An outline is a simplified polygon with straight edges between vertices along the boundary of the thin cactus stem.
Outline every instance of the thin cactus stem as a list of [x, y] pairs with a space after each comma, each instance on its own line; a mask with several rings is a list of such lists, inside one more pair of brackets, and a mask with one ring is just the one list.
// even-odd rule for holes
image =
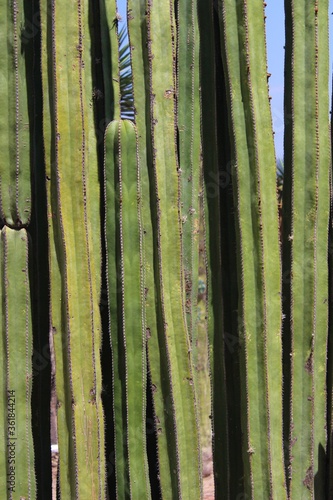
[[199, 62], [198, 23], [196, 6], [194, 0], [178, 0], [177, 6], [177, 116], [179, 151], [179, 168], [181, 179], [181, 211], [185, 288], [186, 313], [188, 329], [192, 347], [194, 367], [196, 365], [197, 351], [196, 347], [197, 335], [197, 291], [199, 247], [199, 183], [201, 163], [201, 151], [200, 130], [197, 125], [200, 121], [199, 68]]
[[111, 120], [120, 118], [120, 85], [119, 62], [119, 43], [118, 38], [120, 17], [118, 12], [116, 0], [99, 0], [100, 6], [101, 31], [102, 47], [102, 59], [104, 79], [105, 119], [107, 125]]
[[1, 393], [2, 415], [2, 435], [7, 437], [2, 442], [1, 476], [0, 489], [1, 497], [10, 499], [19, 498], [31, 499], [36, 497], [36, 485], [34, 465], [34, 452], [32, 436], [31, 409], [32, 374], [32, 333], [28, 257], [28, 237], [25, 229], [15, 230], [4, 227], [0, 235], [1, 299], [3, 306], [1, 361], [1, 368], [4, 382]]
[[226, 73], [233, 147], [235, 184], [235, 193], [237, 200], [237, 213], [240, 293], [239, 324], [241, 335], [241, 376], [243, 380], [242, 401], [242, 430], [244, 434], [244, 449], [243, 454], [245, 477], [245, 492], [252, 498], [258, 495], [268, 498], [286, 498], [285, 480], [282, 450], [282, 403], [281, 292], [277, 205], [270, 201], [275, 192], [275, 160], [271, 118], [268, 97], [263, 4], [261, 0], [235, 2], [231, 0], [219, 5], [219, 11], [225, 69]]
[[[187, 333], [184, 298], [184, 274], [182, 266], [181, 239], [180, 202], [179, 196], [180, 182], [176, 151], [175, 90], [176, 80], [174, 43], [175, 33], [173, 1], [161, 5], [148, 1], [147, 8], [149, 79], [150, 105], [149, 126], [151, 133], [151, 157], [152, 161], [151, 192], [153, 196], [151, 202], [154, 225], [153, 235], [155, 250], [155, 280], [157, 295], [158, 327], [165, 343], [166, 357], [162, 360], [166, 365], [171, 383], [170, 406], [166, 411], [172, 411], [174, 420], [174, 429], [177, 446], [177, 466], [176, 473], [178, 477], [179, 497], [199, 498], [201, 494], [201, 480], [198, 426], [189, 339]], [[192, 429], [191, 437], [186, 434], [188, 426]], [[160, 392], [161, 386], [154, 389]]]
[[328, 269], [327, 265], [330, 173], [330, 138], [328, 113], [328, 2], [307, 2], [300, 0], [285, 4], [286, 20], [286, 68], [285, 157], [283, 207], [284, 276], [289, 278], [286, 284], [286, 296], [290, 298], [290, 306], [286, 308], [285, 345], [286, 353], [290, 360], [285, 362], [285, 383], [289, 385], [286, 391], [290, 397], [287, 436], [289, 440], [288, 477], [290, 498], [325, 498], [326, 404], [326, 354], [328, 323]]
[[[100, 279], [99, 190], [95, 136], [92, 114], [87, 97], [88, 91], [92, 96], [90, 67], [83, 62], [89, 47], [88, 12], [88, 2], [79, 2], [76, 9], [69, 9], [60, 2], [51, 1], [42, 12], [43, 44], [43, 89], [46, 93], [44, 123], [46, 143], [45, 151], [46, 172], [48, 183], [48, 205], [50, 221], [51, 277], [51, 323], [56, 356], [56, 387], [58, 403], [58, 428], [60, 463], [60, 491], [66, 495], [79, 497], [88, 493], [94, 498], [105, 498], [105, 487], [104, 426], [101, 398], [101, 373], [99, 357], [101, 334], [99, 307]], [[48, 95], [47, 86], [54, 89], [53, 95]], [[70, 73], [64, 70], [69, 64], [71, 68]], [[66, 51], [61, 46], [65, 43]]]
[[115, 438], [115, 455], [117, 498], [125, 498], [129, 495], [138, 499], [151, 497], [149, 484], [145, 426], [147, 365], [146, 360], [146, 333], [144, 303], [145, 297], [143, 282], [141, 210], [141, 194], [139, 184], [139, 169], [135, 128], [129, 120], [111, 122], [106, 132], [105, 141], [105, 172], [106, 238], [108, 281], [108, 292], [110, 304], [110, 335], [113, 364], [113, 383]]
[[30, 124], [28, 110], [28, 103], [25, 52], [27, 41], [25, 30], [25, 16], [23, 0], [16, 0], [12, 2], [1, 1], [0, 44], [4, 49], [0, 64], [0, 103], [1, 107], [0, 130], [0, 146], [1, 150], [0, 175], [0, 205], [1, 217], [9, 226], [18, 227], [26, 226], [30, 220], [31, 210], [30, 167]]
[[128, 0], [128, 27], [130, 44], [135, 112], [135, 121], [138, 134], [138, 143], [141, 183], [142, 208], [143, 245], [146, 323], [148, 362], [156, 426], [159, 481], [163, 498], [178, 494], [178, 478], [173, 472], [177, 467], [177, 463], [173, 416], [170, 410], [171, 398], [171, 389], [167, 366], [164, 361], [166, 357], [166, 351], [165, 340], [159, 330], [156, 306], [154, 255], [153, 224], [151, 209], [152, 169], [152, 157], [151, 159], [149, 121], [145, 111], [150, 102], [149, 83], [148, 48], [146, 4], [145, 0]]

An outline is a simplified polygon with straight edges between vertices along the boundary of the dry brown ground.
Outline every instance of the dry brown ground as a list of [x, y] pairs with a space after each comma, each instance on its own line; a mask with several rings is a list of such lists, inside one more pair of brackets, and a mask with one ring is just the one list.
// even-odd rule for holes
[[214, 479], [213, 474], [211, 474], [203, 479], [203, 486], [204, 500], [213, 500], [215, 499], [214, 490]]

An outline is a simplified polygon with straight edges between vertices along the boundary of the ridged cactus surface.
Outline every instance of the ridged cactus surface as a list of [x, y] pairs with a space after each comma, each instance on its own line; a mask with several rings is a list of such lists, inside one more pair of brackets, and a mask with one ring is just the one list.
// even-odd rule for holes
[[48, 208], [50, 239], [51, 299], [51, 329], [55, 348], [57, 411], [60, 465], [60, 490], [63, 497], [80, 497], [105, 498], [104, 420], [101, 399], [101, 372], [100, 361], [101, 327], [99, 304], [101, 281], [101, 242], [99, 218], [99, 187], [96, 143], [92, 109], [89, 102], [92, 96], [91, 69], [86, 59], [90, 51], [89, 40], [89, 2], [79, 2], [76, 9], [69, 9], [59, 1], [51, 1], [42, 11], [43, 57], [44, 120], [46, 177], [48, 186]]
[[23, 498], [30, 499], [36, 498], [36, 482], [34, 466], [34, 450], [31, 423], [31, 396], [33, 380], [32, 363], [32, 332], [28, 258], [28, 235], [24, 228], [18, 231], [5, 227], [1, 230], [0, 249], [0, 272], [1, 282], [2, 326], [1, 352], [0, 359], [2, 376], [1, 403], [1, 460], [0, 465], [1, 469], [0, 490], [1, 498], [6, 499], [18, 500]]
[[277, 209], [271, 198], [275, 188], [275, 156], [268, 96], [263, 5], [261, 1], [237, 2], [230, 0], [220, 4], [219, 14], [227, 82], [233, 155], [233, 171], [235, 178], [235, 197], [237, 201], [237, 240], [240, 290], [239, 305], [239, 326], [241, 347], [240, 362], [242, 384], [242, 429], [244, 442], [243, 455], [245, 478], [245, 491], [250, 498], [286, 498], [285, 476], [283, 465], [282, 414], [282, 396], [281, 281]]
[[290, 395], [289, 415], [286, 419], [286, 437], [289, 441], [288, 458], [288, 480], [291, 498], [325, 498], [325, 454], [327, 434], [326, 423], [326, 353], [328, 322], [328, 268], [327, 263], [330, 184], [330, 134], [327, 110], [329, 105], [328, 90], [328, 2], [314, 2], [296, 1], [291, 4], [286, 3], [286, 91], [285, 149], [284, 230], [284, 271], [286, 295], [290, 299], [286, 304], [285, 338], [286, 362], [286, 394]]
[[10, 2], [2, 1], [1, 6], [0, 33], [0, 46], [4, 48], [0, 64], [0, 105], [1, 109], [0, 122], [0, 147], [1, 151], [0, 172], [0, 202], [1, 218], [11, 226], [20, 227], [29, 223], [31, 208], [30, 175], [30, 121], [28, 113], [28, 91], [25, 52], [27, 40], [25, 36], [25, 23], [24, 0]]
[[106, 221], [105, 225], [107, 254], [108, 292], [110, 304], [110, 334], [113, 368], [113, 390], [115, 433], [115, 457], [117, 498], [150, 498], [150, 491], [146, 445], [146, 383], [147, 379], [145, 315], [144, 310], [145, 293], [143, 283], [142, 246], [141, 201], [136, 133], [133, 123], [128, 121], [113, 121], [107, 128], [105, 139], [105, 189]]
[[[122, 107], [122, 26], [116, 0], [41, 0], [0, 2], [0, 112], [0, 280], [2, 321], [1, 374], [0, 497], [12, 500], [50, 497], [50, 427], [47, 412], [51, 390], [59, 455], [59, 471], [52, 487], [60, 499], [203, 499], [202, 435], [212, 436], [215, 499], [323, 499], [332, 497], [332, 400], [333, 396], [332, 303], [332, 189], [329, 101], [328, 1], [285, 0], [285, 110], [283, 230], [279, 231], [274, 144], [269, 98], [265, 30], [265, 3], [261, 0], [179, 1], [128, 0], [127, 7], [133, 97], [133, 113]], [[197, 306], [204, 298], [204, 317], [199, 320]], [[202, 380], [207, 381], [208, 405], [202, 394]], [[198, 295], [198, 275], [206, 281]]]

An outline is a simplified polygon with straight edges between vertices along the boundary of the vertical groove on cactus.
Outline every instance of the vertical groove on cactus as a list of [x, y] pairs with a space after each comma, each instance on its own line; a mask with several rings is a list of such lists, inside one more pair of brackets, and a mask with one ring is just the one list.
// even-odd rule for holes
[[212, 392], [212, 427], [214, 436], [213, 447], [215, 491], [221, 491], [224, 498], [229, 498], [230, 493], [229, 446], [229, 438], [227, 402], [226, 395], [226, 380], [224, 346], [223, 308], [222, 295], [221, 256], [220, 254], [221, 242], [220, 226], [219, 173], [218, 168], [216, 114], [216, 104], [215, 91], [216, 87], [215, 68], [215, 44], [213, 14], [213, 6], [201, 0], [198, 4], [198, 11], [200, 34], [201, 97], [201, 117], [204, 179], [205, 193], [205, 211], [208, 281], [207, 285], [208, 293], [208, 330], [210, 357]]
[[141, 196], [138, 182], [139, 178], [136, 132], [132, 123], [126, 120], [111, 122], [105, 134], [105, 173], [106, 235], [108, 286], [108, 292], [110, 304], [110, 334], [113, 363], [113, 380], [116, 466], [117, 498], [150, 498], [145, 428], [147, 367], [146, 366], [146, 338], [142, 257]]
[[235, 189], [237, 201], [238, 246], [240, 254], [240, 280], [242, 293], [240, 299], [240, 326], [242, 338], [241, 373], [244, 382], [242, 395], [244, 444], [245, 490], [248, 495], [286, 498], [282, 450], [282, 398], [281, 299], [277, 207], [270, 199], [275, 191], [275, 168], [274, 147], [268, 98], [263, 5], [260, 0], [251, 2], [238, 2], [226, 1], [220, 9], [221, 30], [223, 34], [223, 50], [226, 75], [230, 91], [229, 98], [230, 116], [233, 140], [233, 152], [235, 164]]
[[24, 498], [31, 499], [36, 497], [36, 488], [31, 420], [32, 361], [32, 335], [28, 259], [28, 237], [24, 228], [18, 231], [4, 227], [1, 232], [1, 290], [3, 311], [1, 360], [6, 381], [3, 387], [1, 397], [3, 412], [6, 416], [3, 429], [6, 436], [6, 441], [3, 451], [5, 460], [0, 491], [2, 498]]
[[[93, 498], [105, 498], [105, 468], [103, 414], [101, 400], [101, 378], [99, 356], [101, 331], [99, 309], [100, 278], [99, 219], [99, 191], [96, 148], [92, 116], [86, 96], [89, 88], [92, 94], [91, 77], [86, 74], [91, 68], [83, 63], [89, 48], [88, 13], [88, 2], [79, 2], [76, 9], [67, 9], [59, 1], [50, 3], [48, 12], [43, 12], [44, 38], [44, 53], [49, 49], [52, 54], [51, 62], [44, 59], [44, 90], [48, 82], [54, 88], [54, 95], [48, 96], [50, 109], [45, 111], [46, 157], [50, 216], [52, 221], [51, 242], [51, 278], [56, 278], [52, 300], [53, 309], [52, 324], [56, 329], [54, 337], [56, 356], [56, 384], [58, 403], [58, 427], [60, 460], [63, 465], [60, 469], [61, 490], [76, 496], [89, 492]], [[55, 297], [61, 297], [61, 309], [55, 301]], [[54, 119], [50, 130], [48, 121]]]
[[284, 238], [284, 275], [290, 275], [290, 310], [287, 310], [286, 339], [292, 355], [286, 369], [286, 383], [290, 383], [289, 455], [288, 459], [290, 498], [325, 498], [326, 404], [326, 353], [328, 320], [327, 255], [328, 242], [327, 238], [329, 210], [329, 169], [330, 157], [328, 107], [328, 2], [309, 3], [300, 0], [286, 7], [286, 45], [287, 49], [286, 66], [286, 120], [285, 147], [288, 154], [285, 164], [285, 177], [288, 188], [283, 197], [286, 202]]
[[220, 204], [221, 245], [223, 312], [224, 335], [223, 335], [225, 363], [227, 402], [228, 407], [227, 416], [228, 420], [229, 442], [233, 444], [228, 448], [228, 466], [231, 473], [229, 495], [231, 499], [235, 498], [243, 492], [244, 476], [243, 461], [238, 459], [242, 454], [243, 441], [241, 427], [241, 390], [242, 382], [240, 376], [240, 334], [238, 326], [238, 306], [239, 296], [237, 278], [238, 261], [237, 257], [236, 226], [235, 220], [236, 202], [233, 195], [234, 187], [234, 168], [231, 149], [231, 140], [228, 115], [225, 111], [228, 107], [228, 92], [226, 87], [227, 83], [224, 76], [221, 48], [221, 34], [219, 28], [219, 22], [218, 13], [214, 10], [215, 42], [216, 77], [216, 105], [217, 135], [219, 139], [217, 144], [219, 173], [214, 177], [210, 171], [210, 185], [215, 181], [215, 190], [219, 190]]
[[12, 2], [2, 2], [1, 7], [2, 13], [0, 23], [0, 45], [5, 48], [0, 64], [0, 103], [1, 107], [0, 130], [0, 145], [2, 156], [0, 167], [0, 203], [1, 217], [8, 225], [20, 227], [29, 223], [31, 211], [30, 172], [30, 143], [28, 105], [25, 53], [26, 44], [24, 2], [23, 0], [16, 0]]

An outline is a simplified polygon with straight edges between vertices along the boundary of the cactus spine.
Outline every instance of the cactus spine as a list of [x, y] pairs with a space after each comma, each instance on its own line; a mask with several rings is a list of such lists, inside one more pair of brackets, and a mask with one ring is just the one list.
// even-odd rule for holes
[[286, 294], [291, 299], [286, 304], [285, 340], [286, 358], [286, 376], [287, 392], [290, 396], [289, 415], [285, 423], [290, 425], [286, 432], [289, 440], [288, 469], [290, 498], [325, 498], [325, 466], [324, 451], [326, 447], [326, 354], [328, 319], [328, 278], [327, 257], [328, 243], [330, 139], [328, 114], [328, 2], [314, 2], [294, 1], [290, 5], [286, 1], [286, 74], [285, 156], [284, 225], [284, 270]]

